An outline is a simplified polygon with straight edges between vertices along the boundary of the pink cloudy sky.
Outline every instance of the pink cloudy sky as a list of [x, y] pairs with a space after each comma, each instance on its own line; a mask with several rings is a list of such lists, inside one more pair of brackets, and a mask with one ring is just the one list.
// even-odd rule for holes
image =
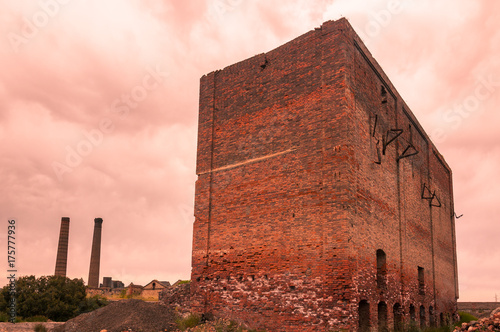
[[[49, 0], [27, 1], [2, 1], [0, 5], [0, 214], [4, 229], [0, 234], [5, 244], [8, 218], [16, 218], [18, 225], [18, 267], [20, 275], [48, 275], [54, 272], [60, 217], [71, 217], [68, 276], [87, 279], [94, 217], [103, 217], [101, 274], [128, 283], [144, 284], [153, 279], [174, 281], [189, 278], [190, 270], [195, 172], [199, 78], [204, 74], [274, 48], [320, 25], [324, 21], [345, 16], [359, 33], [453, 169], [456, 213], [465, 215], [456, 222], [461, 300], [493, 301], [496, 292], [500, 297], [500, 206], [500, 127], [500, 2], [493, 0], [392, 1], [330, 0], [169, 0]], [[6, 284], [5, 271], [0, 282]], [[2, 266], [7, 269], [4, 255]]]

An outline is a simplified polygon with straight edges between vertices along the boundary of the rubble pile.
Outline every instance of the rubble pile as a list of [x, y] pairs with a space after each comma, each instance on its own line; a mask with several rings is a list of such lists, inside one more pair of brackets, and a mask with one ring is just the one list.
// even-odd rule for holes
[[190, 314], [190, 283], [182, 283], [180, 284], [175, 284], [162, 290], [159, 295], [159, 301], [164, 303], [167, 306], [175, 309], [175, 311], [183, 316], [186, 316]]
[[107, 332], [117, 332], [130, 331], [135, 332], [150, 331], [155, 332], [162, 331], [173, 331], [177, 329], [177, 323], [178, 315], [172, 308], [157, 302], [152, 303], [134, 299], [113, 302], [106, 306], [91, 312], [80, 315], [55, 328], [53, 332], [98, 332], [104, 330]]
[[500, 331], [500, 308], [494, 311], [490, 317], [486, 318], [482, 318], [476, 321], [472, 321], [468, 323], [462, 323], [462, 325], [455, 328], [454, 332], [463, 331]]

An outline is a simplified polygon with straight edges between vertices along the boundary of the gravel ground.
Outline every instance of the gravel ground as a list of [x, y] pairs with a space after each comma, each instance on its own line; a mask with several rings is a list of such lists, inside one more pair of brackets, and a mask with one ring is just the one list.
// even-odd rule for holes
[[89, 313], [83, 314], [70, 320], [54, 329], [55, 332], [98, 332], [105, 330], [108, 332], [121, 332], [125, 331], [142, 332], [154, 332], [175, 331], [178, 316], [173, 309], [159, 302], [145, 302], [141, 300], [131, 299], [127, 300], [113, 302], [106, 306]]
[[60, 325], [64, 324], [65, 323], [55, 322], [48, 322], [40, 323], [36, 322], [30, 323], [27, 322], [23, 323], [17, 323], [15, 324], [2, 322], [1, 324], [0, 322], [0, 332], [9, 332], [13, 331], [18, 332], [33, 332], [34, 328], [37, 324], [41, 324], [45, 326], [49, 331]]

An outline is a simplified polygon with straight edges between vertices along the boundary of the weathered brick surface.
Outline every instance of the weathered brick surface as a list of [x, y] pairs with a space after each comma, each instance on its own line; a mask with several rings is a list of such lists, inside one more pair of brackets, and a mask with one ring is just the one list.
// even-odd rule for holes
[[159, 301], [163, 302], [168, 306], [172, 307], [178, 312], [184, 315], [188, 315], [191, 311], [190, 302], [191, 297], [190, 290], [190, 283], [183, 283], [168, 287], [162, 290], [159, 294]]
[[[280, 47], [202, 77], [201, 81], [194, 234], [192, 263], [191, 304], [197, 312], [224, 315], [255, 327], [278, 331], [327, 331], [331, 329], [358, 330], [358, 308], [361, 301], [368, 302], [370, 330], [378, 327], [378, 305], [382, 301], [387, 305], [387, 325], [394, 325], [394, 309], [400, 307], [403, 323], [410, 323], [410, 304], [416, 309], [417, 326], [421, 305], [425, 313], [425, 324], [456, 312], [457, 285], [451, 171], [391, 83], [345, 19], [323, 23], [321, 28], [311, 31]], [[380, 248], [386, 255], [382, 286], [377, 284], [377, 253]], [[424, 294], [419, 293], [418, 266], [424, 269]]]

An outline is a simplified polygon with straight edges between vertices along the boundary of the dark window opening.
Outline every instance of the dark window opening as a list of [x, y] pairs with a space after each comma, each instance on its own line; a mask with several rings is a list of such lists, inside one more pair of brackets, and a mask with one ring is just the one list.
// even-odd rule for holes
[[388, 332], [387, 319], [387, 307], [386, 303], [382, 301], [378, 305], [378, 331], [381, 332]]
[[399, 303], [396, 303], [393, 307], [394, 327], [394, 331], [403, 331], [403, 312], [402, 308]]
[[410, 326], [412, 327], [416, 327], [416, 310], [414, 305], [412, 303], [409, 308], [410, 320]]
[[420, 295], [424, 295], [425, 293], [425, 285], [424, 272], [424, 268], [420, 267], [418, 267], [418, 283], [419, 293]]
[[435, 326], [436, 324], [434, 314], [434, 310], [432, 306], [430, 306], [429, 309], [429, 323], [430, 327], [437, 327]]
[[359, 304], [358, 310], [359, 320], [359, 332], [369, 332], [370, 330], [370, 311], [368, 302], [366, 300], [362, 300]]
[[385, 289], [386, 287], [386, 280], [387, 270], [386, 255], [384, 251], [380, 249], [376, 251], [377, 265], [377, 287], [381, 289]]
[[156, 285], [153, 281], [152, 285], [152, 289], [155, 290]]
[[381, 103], [383, 104], [387, 103], [387, 92], [384, 86], [381, 86]]
[[426, 326], [426, 315], [425, 308], [424, 306], [420, 306], [420, 329], [424, 329]]

